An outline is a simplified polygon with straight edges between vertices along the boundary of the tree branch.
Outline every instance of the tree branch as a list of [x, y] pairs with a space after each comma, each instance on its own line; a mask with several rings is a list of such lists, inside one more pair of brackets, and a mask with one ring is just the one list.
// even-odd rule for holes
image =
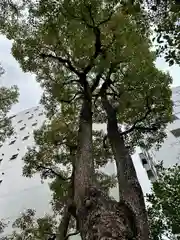
[[81, 232], [77, 231], [76, 232], [68, 234], [65, 239], [66, 240], [68, 240], [69, 237], [74, 236], [80, 233]]
[[96, 89], [98, 86], [103, 73], [103, 69], [102, 71], [100, 71], [97, 75], [93, 84], [91, 87], [91, 93], [93, 93]]
[[136, 124], [140, 123], [148, 117], [148, 116], [152, 111], [152, 110], [149, 104], [148, 97], [147, 98], [147, 111], [143, 117], [137, 120], [136, 121], [133, 125], [132, 127], [125, 131], [120, 133], [121, 136], [124, 135], [128, 134], [133, 131], [136, 130], [140, 130], [145, 132], [152, 131], [157, 131], [159, 127], [157, 126], [161, 124], [154, 124], [150, 127], [145, 127], [139, 126]]
[[107, 138], [108, 138], [107, 134], [106, 134], [103, 139], [103, 148], [106, 149], [107, 149]]
[[66, 181], [72, 178], [66, 178], [59, 173], [58, 173], [54, 170], [52, 168], [46, 167], [45, 166], [36, 164], [37, 168], [39, 169], [43, 169], [47, 171], [48, 172], [50, 172], [56, 176], [60, 179], [64, 181]]
[[80, 76], [80, 72], [74, 67], [69, 59], [65, 59], [61, 57], [52, 55], [53, 54], [48, 54], [42, 53], [39, 55], [43, 58], [51, 58], [58, 61], [63, 64], [66, 68], [75, 73], [78, 77]]
[[74, 100], [76, 100], [80, 97], [76, 98], [80, 93], [81, 95], [81, 92], [78, 92], [75, 94], [74, 95], [70, 100], [61, 99], [58, 101], [66, 103], [70, 103]]
[[71, 216], [71, 215], [68, 210], [68, 206], [66, 206], [64, 210], [63, 217], [62, 215], [61, 221], [58, 227], [58, 229], [57, 240], [65, 240], [67, 235], [68, 228]]
[[92, 15], [91, 5], [86, 5], [86, 7], [89, 13], [90, 18], [92, 22], [92, 25], [88, 23], [86, 19], [83, 15], [83, 12], [82, 15], [82, 20], [86, 25], [89, 29], [92, 29], [95, 36], [95, 43], [94, 45], [95, 51], [90, 60], [89, 64], [84, 68], [84, 73], [86, 74], [91, 70], [94, 65], [96, 59], [100, 53], [104, 53], [105, 55], [105, 51], [108, 49], [108, 45], [106, 48], [102, 49], [101, 36], [101, 32], [99, 27], [104, 24], [110, 20], [114, 12], [112, 11], [108, 17], [109, 18], [105, 19], [99, 23], [97, 24], [96, 25], [94, 19]]

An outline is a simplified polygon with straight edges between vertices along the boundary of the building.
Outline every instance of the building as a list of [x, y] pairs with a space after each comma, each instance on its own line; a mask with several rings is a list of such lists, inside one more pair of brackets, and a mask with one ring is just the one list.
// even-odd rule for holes
[[180, 86], [173, 88], [172, 89], [173, 110], [173, 114], [174, 120], [170, 125], [169, 123], [166, 130], [167, 136], [167, 137], [161, 147], [158, 151], [154, 148], [151, 149], [147, 152], [141, 152], [140, 155], [141, 160], [143, 165], [147, 172], [147, 174], [150, 180], [154, 181], [157, 177], [155, 166], [157, 163], [163, 161], [163, 164], [165, 168], [167, 168], [171, 167], [176, 164], [180, 164]]
[[[41, 126], [45, 118], [42, 107], [38, 106], [19, 113], [17, 115], [11, 116], [12, 123], [14, 127], [15, 134], [5, 141], [3, 145], [0, 146], [0, 218], [11, 224], [25, 209], [30, 208], [37, 210], [37, 215], [42, 216], [46, 212], [50, 211], [50, 207], [49, 202], [51, 195], [49, 188], [47, 184], [41, 184], [40, 178], [38, 174], [32, 178], [26, 178], [22, 176], [22, 171], [23, 163], [22, 158], [26, 152], [28, 146], [32, 146], [34, 144], [33, 131]], [[8, 232], [10, 228], [7, 228], [4, 233]]]

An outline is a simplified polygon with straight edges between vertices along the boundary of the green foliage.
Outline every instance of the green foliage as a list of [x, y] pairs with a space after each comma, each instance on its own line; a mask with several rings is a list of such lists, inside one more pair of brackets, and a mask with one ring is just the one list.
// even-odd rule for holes
[[152, 236], [152, 240], [159, 240], [163, 239], [163, 236], [167, 236], [171, 239], [178, 239], [178, 234], [180, 234], [180, 177], [180, 166], [176, 165], [171, 168], [165, 170], [162, 166], [159, 170], [159, 176], [157, 182], [153, 183], [152, 194], [147, 195], [148, 204], [149, 202], [148, 213], [150, 221]]
[[[98, 77], [101, 77], [94, 90], [92, 98], [99, 106], [94, 105], [93, 109], [95, 120], [105, 120], [104, 115], [98, 101], [98, 94], [101, 84], [107, 77], [111, 71], [110, 77], [113, 79], [113, 84], [108, 90], [108, 98], [117, 106], [119, 123], [125, 125], [127, 130], [136, 124], [136, 130], [128, 134], [126, 138], [127, 144], [133, 147], [137, 145], [145, 148], [150, 147], [156, 142], [158, 148], [165, 136], [164, 130], [167, 123], [171, 120], [172, 104], [170, 98], [171, 96], [170, 85], [173, 81], [169, 75], [157, 70], [154, 65], [155, 55], [148, 50], [151, 46], [148, 38], [151, 32], [147, 21], [147, 17], [141, 5], [135, 4], [135, 12], [128, 1], [129, 5], [123, 4], [117, 4], [119, 1], [96, 1], [92, 0], [80, 1], [40, 1], [24, 1], [24, 6], [21, 1], [17, 7], [18, 13], [15, 19], [13, 11], [8, 10], [9, 14], [4, 20], [2, 31], [8, 38], [14, 40], [12, 51], [13, 55], [20, 64], [23, 70], [35, 73], [38, 81], [44, 89], [44, 93], [41, 101], [45, 106], [48, 111], [48, 116], [51, 117], [58, 112], [59, 107], [59, 103], [65, 102], [79, 106], [81, 105], [81, 100], [84, 94], [84, 90], [79, 79], [82, 73], [86, 74], [86, 80], [89, 86], [93, 87]], [[141, 128], [156, 128], [156, 131], [146, 131]], [[127, 14], [126, 8], [130, 9]]]
[[[9, 88], [4, 87], [0, 87], [0, 143], [4, 141], [6, 137], [8, 137], [13, 133], [13, 129], [11, 125], [11, 121], [10, 118], [7, 117], [7, 114], [10, 110], [13, 104], [14, 104], [17, 102], [18, 94], [17, 87], [15, 86], [13, 86]], [[0, 78], [3, 73], [3, 70], [0, 65]]]
[[58, 222], [54, 216], [46, 215], [45, 216], [41, 218], [37, 218], [35, 215], [35, 211], [31, 209], [29, 209], [25, 211], [27, 212], [22, 213], [20, 217], [16, 219], [12, 226], [14, 230], [13, 230], [12, 234], [10, 234], [4, 237], [0, 238], [2, 240], [48, 240], [50, 236], [52, 236], [57, 230], [57, 224]]
[[[27, 177], [32, 177], [36, 172], [40, 173], [42, 180], [47, 179], [51, 179], [49, 183], [50, 188], [52, 191], [52, 206], [54, 211], [59, 213], [63, 211], [69, 197], [69, 190], [71, 187], [71, 178], [77, 147], [78, 117], [70, 105], [66, 104], [62, 104], [61, 112], [52, 118], [51, 121], [47, 120], [40, 129], [34, 132], [35, 143], [35, 147], [30, 148], [23, 159], [24, 161], [23, 174]], [[103, 131], [93, 131], [93, 144], [94, 164], [95, 166], [97, 179], [104, 190], [108, 192], [110, 188], [114, 187], [116, 183], [115, 176], [109, 176], [101, 171], [99, 168], [105, 166], [108, 162], [113, 160], [112, 154], [109, 148], [104, 149], [102, 139], [105, 135]]]
[[130, 1], [124, 1], [123, 7], [123, 11], [127, 14], [133, 14], [135, 18], [139, 18], [142, 14], [144, 19], [146, 20], [146, 24], [152, 27], [155, 33], [155, 35], [152, 40], [156, 48], [156, 52], [157, 56], [161, 56], [165, 57], [166, 63], [167, 61], [171, 67], [174, 64], [180, 64], [180, 34], [179, 36], [180, 28], [179, 22], [180, 14], [180, 5], [178, 0], [166, 0], [150, 1], [146, 0], [138, 1], [134, 1], [128, 0]]
[[170, 67], [171, 66], [175, 63], [180, 64], [180, 27], [179, 23], [180, 13], [180, 4], [176, 1], [170, 0], [165, 3], [162, 0], [157, 10], [158, 10], [155, 15], [155, 22], [157, 26], [155, 30], [157, 37], [156, 39], [159, 44], [161, 44], [161, 48], [160, 46], [158, 53], [161, 54], [162, 52], [165, 57], [166, 61], [169, 62]]
[[[60, 1], [42, 0], [36, 1], [27, 0], [21, 1], [15, 6], [16, 15], [7, 1], [6, 15], [1, 19], [1, 30], [8, 38], [13, 40], [12, 54], [19, 63], [23, 71], [35, 73], [38, 81], [44, 91], [41, 103], [45, 106], [49, 120], [43, 125], [41, 129], [35, 132], [35, 147], [28, 150], [24, 158], [23, 174], [28, 177], [32, 177], [36, 172], [40, 173], [42, 179], [48, 179], [53, 195], [52, 204], [55, 212], [61, 213], [64, 209], [72, 187], [74, 165], [78, 142], [77, 140], [80, 109], [82, 104], [82, 99], [88, 95], [92, 101], [93, 121], [106, 122], [106, 116], [102, 110], [99, 91], [105, 81], [111, 79], [111, 84], [107, 90], [108, 99], [116, 109], [120, 127], [125, 126], [126, 134], [124, 133], [126, 144], [132, 148], [138, 145], [145, 148], [151, 147], [155, 142], [158, 148], [165, 136], [164, 128], [171, 119], [172, 107], [170, 85], [173, 81], [169, 75], [157, 70], [154, 64], [156, 54], [149, 51], [151, 44], [148, 38], [151, 32], [147, 20], [147, 16], [141, 6], [136, 4], [138, 10], [135, 15], [133, 8], [127, 13], [124, 5], [115, 0], [111, 1], [107, 0]], [[100, 171], [99, 167], [105, 166], [106, 162], [114, 160], [109, 147], [105, 148], [102, 140], [106, 138], [104, 132], [93, 131], [93, 154], [96, 177], [106, 192], [116, 184], [114, 176], [108, 176]]]
[[160, 0], [155, 2], [154, 4], [154, 1], [146, 1], [148, 2], [147, 6], [148, 10], [148, 13], [150, 17], [149, 21], [154, 28], [155, 25], [155, 34], [156, 34], [153, 40], [156, 46], [158, 56], [164, 56], [166, 61], [168, 62], [170, 66], [176, 63], [176, 64], [180, 64], [180, 27], [179, 23], [180, 13], [180, 6], [179, 1], [173, 0], [168, 0], [164, 1]]

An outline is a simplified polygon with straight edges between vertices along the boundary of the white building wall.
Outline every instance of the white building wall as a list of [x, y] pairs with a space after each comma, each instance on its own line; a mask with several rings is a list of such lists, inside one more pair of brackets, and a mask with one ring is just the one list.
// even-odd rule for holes
[[[179, 87], [173, 88], [172, 91], [173, 110], [173, 114], [177, 119], [172, 122], [174, 123], [168, 124], [166, 131], [167, 135], [167, 137], [161, 147], [158, 151], [155, 148], [149, 149], [150, 159], [148, 159], [148, 163], [151, 162], [153, 166], [152, 165], [152, 169], [158, 163], [162, 161], [165, 168], [167, 168], [171, 167], [176, 164], [180, 164], [180, 85]], [[150, 179], [153, 180], [157, 178], [157, 174], [154, 178]], [[175, 131], [177, 135], [176, 136], [172, 133]], [[179, 132], [178, 134], [178, 130], [179, 128]]]
[[[37, 210], [37, 215], [41, 217], [45, 213], [50, 211], [50, 207], [49, 202], [51, 194], [49, 188], [47, 184], [41, 184], [40, 178], [38, 174], [32, 178], [26, 178], [22, 176], [22, 171], [23, 163], [22, 158], [25, 154], [28, 146], [32, 146], [34, 144], [33, 133], [34, 130], [40, 128], [45, 118], [43, 114], [43, 109], [40, 107], [35, 107], [17, 114], [16, 116], [12, 118], [12, 122], [14, 129], [16, 133], [11, 138], [6, 140], [0, 148], [0, 157], [1, 161], [0, 166], [0, 180], [2, 180], [0, 187], [0, 218], [11, 222], [15, 220], [19, 216], [21, 212], [28, 208], [32, 208]], [[17, 158], [13, 160], [10, 160], [13, 154], [18, 154]], [[15, 139], [15, 142], [11, 145], [8, 144]], [[29, 138], [25, 140], [22, 139], [26, 136], [29, 136]], [[36, 123], [38, 124], [35, 126], [31, 126]], [[23, 127], [26, 127], [22, 130], [19, 130]], [[8, 228], [5, 230], [8, 231]]]

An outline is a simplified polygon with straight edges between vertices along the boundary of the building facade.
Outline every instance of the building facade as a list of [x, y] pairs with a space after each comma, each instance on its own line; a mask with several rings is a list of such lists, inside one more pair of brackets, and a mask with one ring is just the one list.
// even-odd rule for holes
[[147, 172], [148, 178], [152, 181], [153, 181], [158, 178], [157, 177], [155, 166], [158, 163], [162, 161], [165, 168], [167, 168], [171, 167], [176, 164], [180, 164], [180, 86], [178, 87], [172, 88], [173, 113], [173, 117], [174, 121], [168, 125], [166, 129], [167, 137], [161, 147], [158, 151], [154, 148], [151, 149], [147, 152], [141, 152], [140, 155], [141, 160], [143, 165]]
[[5, 141], [0, 147], [0, 219], [9, 222], [9, 227], [5, 230], [4, 234], [9, 231], [12, 222], [26, 209], [31, 208], [36, 210], [38, 216], [43, 216], [45, 213], [50, 211], [50, 207], [49, 202], [51, 195], [48, 184], [42, 184], [40, 178], [38, 174], [31, 178], [26, 178], [22, 176], [22, 171], [23, 163], [22, 158], [27, 151], [27, 147], [31, 147], [34, 143], [33, 132], [35, 129], [39, 129], [45, 119], [43, 112], [43, 108], [40, 106], [38, 106], [19, 113], [17, 115], [11, 116], [12, 124], [14, 128], [15, 134]]

